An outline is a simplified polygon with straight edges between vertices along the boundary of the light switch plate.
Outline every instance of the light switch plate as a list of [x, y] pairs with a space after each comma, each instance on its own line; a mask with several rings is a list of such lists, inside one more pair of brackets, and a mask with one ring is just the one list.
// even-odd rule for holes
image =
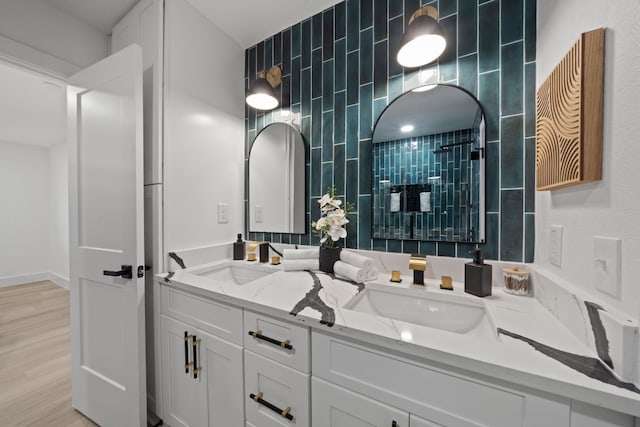
[[621, 240], [616, 238], [611, 238], [598, 236], [594, 236], [593, 267], [593, 278], [595, 288], [609, 295], [619, 298], [620, 294], [621, 270]]
[[562, 254], [562, 249], [563, 227], [559, 225], [552, 225], [550, 229], [549, 248], [549, 261], [554, 265], [561, 268]]
[[255, 208], [255, 222], [258, 223], [262, 223], [264, 219], [263, 220], [264, 214], [264, 207], [260, 205], [256, 205]]
[[228, 223], [229, 217], [229, 205], [226, 203], [218, 203], [217, 207], [218, 221], [216, 221], [220, 224], [224, 224]]

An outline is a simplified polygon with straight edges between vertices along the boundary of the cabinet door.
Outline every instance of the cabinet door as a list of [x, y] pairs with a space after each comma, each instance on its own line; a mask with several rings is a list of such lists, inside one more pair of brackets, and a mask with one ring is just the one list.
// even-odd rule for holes
[[201, 374], [206, 378], [208, 415], [208, 426], [213, 427], [241, 427], [244, 422], [243, 350], [241, 347], [207, 334], [202, 334], [202, 345], [201, 349], [202, 363], [202, 369]]
[[245, 350], [245, 396], [247, 421], [258, 427], [306, 427], [310, 426], [309, 415], [309, 375], [300, 372], [249, 351]]
[[198, 334], [197, 330], [189, 325], [162, 315], [162, 329], [163, 405], [163, 417], [171, 427], [188, 426], [200, 427], [207, 425], [207, 402], [206, 377], [199, 375], [194, 379], [193, 366], [185, 367], [189, 362], [193, 362], [193, 349], [192, 340], [188, 339], [185, 354], [185, 332], [189, 335]]
[[[312, 376], [312, 426], [318, 427], [409, 427], [409, 417], [408, 413], [319, 379]], [[416, 424], [421, 427], [430, 425], [428, 424]]]

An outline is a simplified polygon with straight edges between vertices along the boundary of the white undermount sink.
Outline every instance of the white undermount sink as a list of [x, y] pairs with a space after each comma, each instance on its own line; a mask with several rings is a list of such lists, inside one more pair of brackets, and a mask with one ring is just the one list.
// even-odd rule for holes
[[239, 285], [244, 285], [258, 279], [278, 271], [277, 269], [257, 264], [249, 264], [245, 261], [231, 261], [223, 263], [217, 264], [191, 270], [189, 272], [196, 275], [213, 279], [225, 283]]
[[485, 305], [481, 300], [475, 301], [475, 297], [471, 297], [456, 295], [449, 295], [421, 290], [395, 288], [375, 285], [369, 286], [349, 301], [343, 308], [422, 326], [463, 334], [467, 334], [487, 332], [494, 336], [493, 323], [488, 314]]

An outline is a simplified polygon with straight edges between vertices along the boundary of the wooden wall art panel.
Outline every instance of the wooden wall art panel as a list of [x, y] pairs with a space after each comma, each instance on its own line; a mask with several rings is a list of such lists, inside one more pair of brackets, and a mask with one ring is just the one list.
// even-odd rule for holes
[[582, 33], [580, 38], [555, 68], [537, 91], [536, 104], [536, 190], [550, 190], [601, 179], [602, 173], [602, 140], [604, 69], [604, 28]]

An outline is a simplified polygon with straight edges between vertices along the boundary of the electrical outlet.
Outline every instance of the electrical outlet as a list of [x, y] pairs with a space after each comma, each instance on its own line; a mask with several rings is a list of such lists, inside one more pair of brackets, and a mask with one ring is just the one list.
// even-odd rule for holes
[[258, 223], [262, 223], [264, 219], [263, 220], [264, 212], [264, 207], [260, 205], [256, 205], [255, 208], [255, 222]]
[[226, 203], [218, 203], [217, 207], [218, 221], [216, 221], [220, 224], [224, 224], [228, 223], [229, 217], [229, 205]]
[[552, 225], [550, 229], [549, 248], [549, 261], [554, 265], [561, 268], [562, 254], [562, 245], [563, 227], [558, 225]]
[[593, 266], [593, 278], [595, 288], [607, 294], [618, 298], [620, 294], [621, 264], [621, 239], [594, 236]]

